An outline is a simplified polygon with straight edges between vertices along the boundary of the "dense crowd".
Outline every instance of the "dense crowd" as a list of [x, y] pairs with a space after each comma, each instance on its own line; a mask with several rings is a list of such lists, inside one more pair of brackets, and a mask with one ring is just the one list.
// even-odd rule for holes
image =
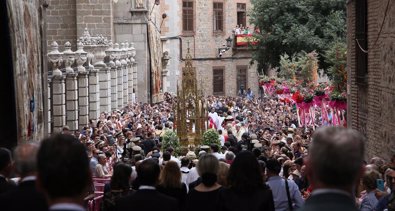
[[[110, 113], [103, 113], [80, 131], [70, 131], [66, 125], [61, 133], [42, 141], [40, 147], [34, 144], [24, 144], [17, 147], [13, 154], [8, 149], [0, 148], [0, 210], [84, 210], [90, 195], [101, 197], [99, 206], [101, 210], [233, 210], [271, 210], [282, 211], [299, 209], [304, 210], [395, 210], [395, 155], [389, 163], [378, 157], [364, 162], [364, 137], [354, 130], [337, 127], [323, 127], [313, 130], [321, 125], [317, 114], [317, 124], [310, 127], [299, 127], [295, 106], [291, 103], [273, 97], [257, 98], [253, 96], [225, 97], [217, 97], [211, 96], [206, 98], [208, 110], [207, 125], [218, 132], [220, 145], [182, 147], [178, 149], [162, 146], [163, 135], [167, 132], [176, 130], [173, 108], [176, 99], [167, 94], [165, 101], [157, 104], [132, 104], [121, 110], [116, 110]], [[98, 181], [104, 181], [102, 187]]]

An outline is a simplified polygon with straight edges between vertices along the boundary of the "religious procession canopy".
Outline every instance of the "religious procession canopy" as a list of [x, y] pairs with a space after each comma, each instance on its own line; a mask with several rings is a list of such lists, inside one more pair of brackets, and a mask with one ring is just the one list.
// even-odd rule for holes
[[179, 138], [181, 145], [186, 146], [193, 144], [197, 146], [201, 144], [203, 132], [205, 131], [205, 126], [206, 112], [204, 98], [202, 91], [198, 89], [196, 75], [196, 68], [192, 64], [192, 57], [188, 46], [188, 49], [185, 62], [185, 66], [182, 71], [181, 90], [178, 85], [177, 91], [176, 116], [176, 124], [177, 134]]

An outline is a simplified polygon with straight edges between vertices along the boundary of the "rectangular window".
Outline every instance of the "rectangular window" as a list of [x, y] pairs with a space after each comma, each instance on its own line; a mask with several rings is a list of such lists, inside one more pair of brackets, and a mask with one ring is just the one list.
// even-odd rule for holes
[[214, 69], [213, 70], [213, 94], [216, 95], [224, 95], [224, 72], [223, 68], [216, 68]]
[[194, 7], [193, 3], [194, 4], [193, 0], [183, 0], [183, 31], [186, 32], [193, 32], [194, 30]]
[[239, 88], [243, 88], [244, 92], [248, 87], [247, 86], [247, 67], [237, 67], [237, 77], [236, 81], [237, 85], [237, 90], [238, 88], [237, 92], [241, 89]]
[[244, 26], [245, 28], [246, 24], [246, 4], [244, 3], [237, 3], [237, 24], [240, 26]]
[[213, 24], [214, 28], [214, 32], [222, 31], [224, 30], [223, 25], [223, 16], [224, 18], [223, 11], [223, 3], [215, 2], [213, 4], [213, 9], [214, 19]]

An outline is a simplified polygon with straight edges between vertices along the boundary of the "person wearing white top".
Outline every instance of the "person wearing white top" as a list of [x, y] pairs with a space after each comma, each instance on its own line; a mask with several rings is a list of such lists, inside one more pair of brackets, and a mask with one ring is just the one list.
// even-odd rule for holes
[[199, 177], [199, 175], [197, 171], [196, 167], [192, 167], [194, 168], [191, 168], [189, 172], [186, 180], [186, 184], [188, 185], [193, 182], [197, 180]]
[[219, 138], [221, 145], [222, 146], [224, 146], [225, 142], [225, 138], [223, 134], [222, 135], [222, 130], [220, 130], [222, 129], [218, 130]]

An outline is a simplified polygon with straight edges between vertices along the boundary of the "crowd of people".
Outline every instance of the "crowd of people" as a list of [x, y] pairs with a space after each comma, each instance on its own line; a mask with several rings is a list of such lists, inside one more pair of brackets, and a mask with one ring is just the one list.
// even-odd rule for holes
[[243, 26], [241, 23], [240, 25], [236, 25], [236, 26], [233, 30], [234, 35], [252, 35], [254, 33], [259, 33], [259, 29], [255, 27], [255, 29], [254, 30], [247, 26]]
[[97, 191], [93, 181], [98, 178], [109, 181], [104, 186], [101, 211], [118, 210], [257, 210], [289, 211], [298, 209], [303, 211], [318, 210], [353, 210], [370, 211], [395, 210], [395, 155], [389, 163], [378, 157], [364, 161], [364, 137], [357, 131], [339, 127], [299, 127], [297, 119], [296, 108], [291, 104], [275, 98], [237, 97], [218, 97], [210, 96], [206, 98], [208, 110], [207, 125], [219, 132], [220, 145], [182, 147], [178, 149], [162, 146], [163, 137], [166, 132], [175, 130], [173, 107], [176, 99], [166, 94], [166, 100], [157, 104], [131, 104], [123, 109], [101, 114], [97, 120], [91, 120], [89, 124], [80, 131], [70, 131], [66, 125], [60, 135], [56, 134], [42, 141], [39, 146], [31, 143], [19, 145], [12, 154], [8, 149], [0, 148], [0, 200], [1, 210], [85, 210], [87, 196]]

